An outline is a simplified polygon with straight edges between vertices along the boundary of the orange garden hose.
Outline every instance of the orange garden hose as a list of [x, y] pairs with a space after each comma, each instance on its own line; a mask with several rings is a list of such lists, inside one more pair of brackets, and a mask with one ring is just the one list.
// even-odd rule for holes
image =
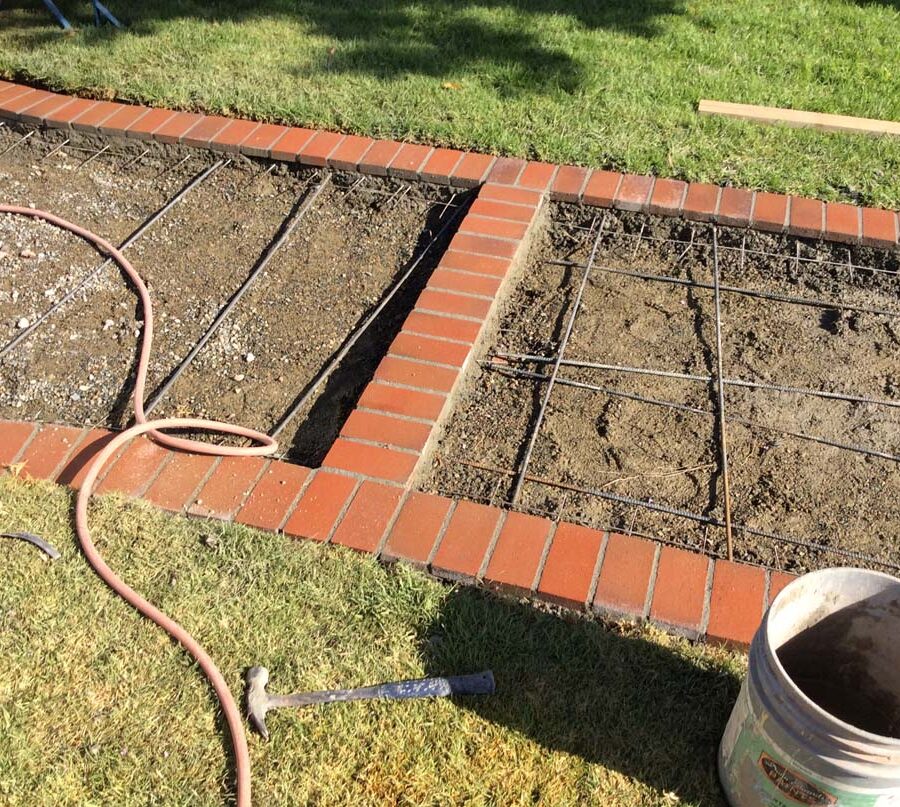
[[[189, 418], [169, 418], [147, 421], [144, 411], [144, 392], [153, 335], [152, 303], [146, 286], [138, 273], [120, 251], [108, 241], [87, 230], [50, 213], [25, 207], [0, 205], [0, 213], [19, 215], [41, 220], [79, 236], [113, 259], [132, 282], [140, 300], [144, 321], [134, 389], [134, 425], [118, 434], [91, 462], [77, 497], [75, 520], [76, 534], [85, 557], [101, 579], [140, 613], [155, 623], [181, 644], [197, 662], [216, 693], [228, 726], [235, 765], [237, 807], [251, 807], [251, 781], [249, 753], [240, 710], [222, 674], [202, 647], [182, 626], [155, 607], [118, 577], [105, 561], [93, 543], [88, 526], [88, 503], [98, 476], [106, 463], [122, 445], [145, 433], [161, 444], [174, 449], [218, 456], [252, 456], [269, 455], [277, 451], [277, 441], [268, 435], [249, 428], [217, 421]], [[191, 429], [241, 437], [255, 441], [257, 445], [245, 447], [215, 445], [165, 434], [170, 429]]]

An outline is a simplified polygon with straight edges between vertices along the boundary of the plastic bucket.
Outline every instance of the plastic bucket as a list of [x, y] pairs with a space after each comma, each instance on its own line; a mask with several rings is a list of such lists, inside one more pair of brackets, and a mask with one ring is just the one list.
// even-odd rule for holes
[[718, 758], [719, 776], [732, 807], [791, 807], [798, 805], [857, 807], [900, 807], [900, 580], [882, 573], [839, 567], [808, 574], [787, 585], [773, 601], [752, 641], [747, 675], [721, 741]]

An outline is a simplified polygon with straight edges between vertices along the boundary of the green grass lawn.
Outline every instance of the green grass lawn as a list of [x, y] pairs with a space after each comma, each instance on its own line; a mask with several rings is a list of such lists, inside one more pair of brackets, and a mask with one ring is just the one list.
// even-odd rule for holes
[[111, 8], [131, 24], [125, 33], [91, 28], [87, 0], [60, 3], [81, 29], [68, 39], [59, 34], [38, 0], [5, 0], [0, 8], [0, 75], [33, 80], [52, 88], [426, 142], [562, 162], [569, 162], [900, 207], [900, 140], [797, 130], [698, 117], [695, 106], [700, 97], [900, 120], [900, 4], [895, 0], [632, 0], [475, 0], [466, 3], [443, 0], [261, 0], [234, 2], [187, 0], [108, 1]]
[[[91, 520], [98, 545], [123, 577], [196, 634], [220, 666], [235, 691], [241, 691], [244, 670], [257, 662], [271, 669], [271, 691], [358, 685], [427, 674], [494, 670], [499, 692], [486, 699], [352, 704], [269, 714], [270, 743], [250, 738], [257, 804], [376, 805], [714, 805], [722, 803], [715, 775], [715, 751], [745, 667], [743, 656], [678, 640], [646, 628], [569, 619], [469, 589], [444, 586], [404, 567], [387, 569], [355, 553], [218, 523], [172, 518], [143, 505], [106, 498], [95, 503]], [[7, 805], [218, 805], [230, 796], [230, 771], [211, 694], [186, 654], [104, 587], [81, 558], [70, 527], [72, 499], [64, 489], [0, 477], [0, 531], [24, 529], [39, 533], [59, 547], [63, 557], [52, 564], [23, 542], [0, 540], [0, 803]]]

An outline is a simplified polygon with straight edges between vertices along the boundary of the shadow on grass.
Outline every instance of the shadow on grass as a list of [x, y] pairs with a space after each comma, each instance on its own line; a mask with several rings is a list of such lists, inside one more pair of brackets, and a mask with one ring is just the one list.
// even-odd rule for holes
[[692, 660], [662, 645], [648, 641], [626, 626], [609, 626], [573, 617], [568, 619], [474, 589], [461, 588], [450, 595], [439, 619], [428, 627], [420, 636], [427, 670], [437, 675], [493, 669], [498, 691], [492, 698], [459, 698], [459, 707], [473, 710], [486, 719], [522, 733], [548, 749], [562, 751], [618, 771], [693, 804], [725, 804], [717, 780], [715, 762], [718, 743], [741, 684], [737, 676], [696, 656]]

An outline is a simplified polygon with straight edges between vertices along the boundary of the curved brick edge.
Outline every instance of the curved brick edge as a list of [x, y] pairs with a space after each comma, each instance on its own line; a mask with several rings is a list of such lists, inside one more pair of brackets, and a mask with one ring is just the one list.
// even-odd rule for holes
[[798, 197], [578, 167], [504, 158], [456, 150], [243, 120], [78, 98], [0, 80], [0, 117], [35, 126], [67, 129], [185, 145], [305, 164], [424, 180], [461, 187], [476, 187], [487, 180], [550, 194], [550, 199], [668, 215], [809, 237], [886, 248], [896, 247], [900, 238], [898, 212]]
[[[536, 597], [572, 609], [608, 617], [647, 620], [686, 637], [746, 648], [767, 606], [793, 576], [754, 566], [710, 558], [660, 543], [470, 502], [416, 491], [339, 470], [314, 470], [277, 460], [218, 458], [170, 451], [140, 437], [125, 447], [106, 469], [98, 485], [98, 493], [120, 492], [176, 513], [220, 519], [370, 553], [383, 562], [405, 562], [446, 580], [485, 586], [516, 596]], [[78, 489], [89, 461], [113, 435], [107, 430], [0, 420], [0, 466], [28, 477], [50, 480]]]

